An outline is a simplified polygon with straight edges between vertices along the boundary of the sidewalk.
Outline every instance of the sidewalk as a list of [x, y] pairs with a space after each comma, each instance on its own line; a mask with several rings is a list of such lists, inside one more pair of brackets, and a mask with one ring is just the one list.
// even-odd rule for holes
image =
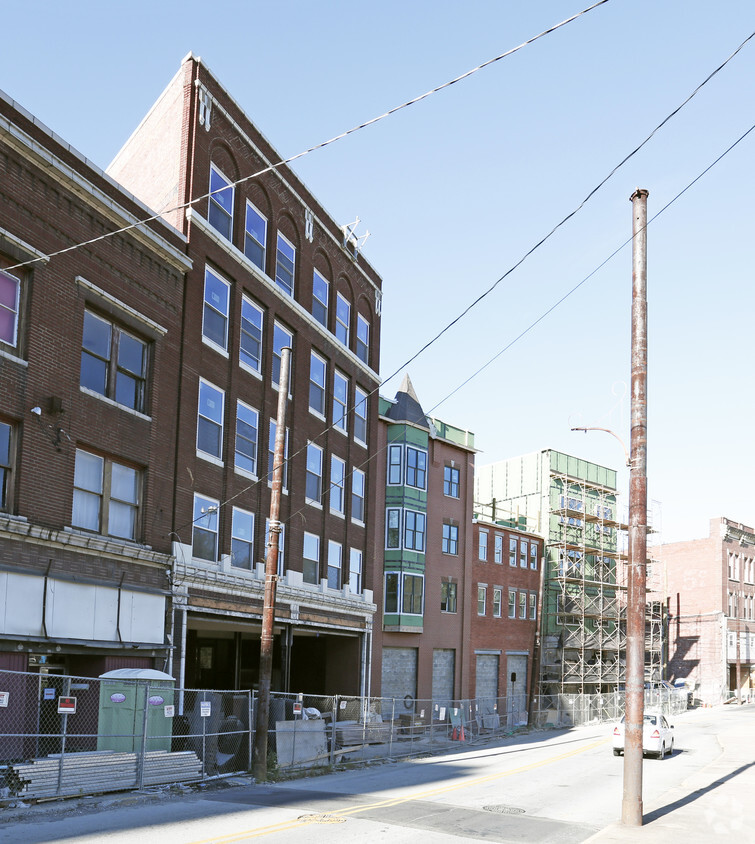
[[644, 804], [644, 819], [642, 827], [628, 827], [618, 822], [605, 828], [587, 840], [591, 842], [657, 842], [680, 841], [686, 844], [705, 844], [724, 836], [743, 842], [755, 841], [755, 739], [750, 721], [730, 724], [718, 737], [722, 750], [721, 755], [711, 763], [688, 777], [679, 787], [669, 790], [657, 805]]

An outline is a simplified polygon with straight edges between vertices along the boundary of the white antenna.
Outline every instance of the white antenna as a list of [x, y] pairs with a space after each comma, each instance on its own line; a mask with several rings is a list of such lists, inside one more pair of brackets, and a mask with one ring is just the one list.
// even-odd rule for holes
[[364, 235], [358, 236], [355, 235], [356, 228], [361, 221], [358, 215], [355, 220], [351, 223], [340, 226], [343, 236], [343, 247], [350, 247], [353, 251], [353, 258], [358, 255], [362, 247], [371, 234], [368, 229]]

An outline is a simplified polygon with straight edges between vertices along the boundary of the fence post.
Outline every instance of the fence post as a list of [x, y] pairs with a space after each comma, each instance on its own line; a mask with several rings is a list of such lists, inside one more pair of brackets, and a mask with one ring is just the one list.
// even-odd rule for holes
[[[61, 748], [58, 774], [57, 797], [61, 794], [66, 741], [67, 731], [67, 727], [68, 713], [63, 714], [61, 729]], [[71, 678], [66, 676], [64, 683], [64, 697], [70, 697], [70, 690]]]
[[393, 735], [395, 727], [395, 698], [391, 700], [392, 711], [391, 714], [391, 728], [390, 733], [389, 754], [389, 758], [392, 758], [392, 753]]
[[251, 770], [253, 746], [254, 720], [254, 694], [253, 690], [248, 690], [248, 705], [249, 719], [248, 723], [249, 727], [248, 734], [249, 739], [248, 756], [248, 770]]
[[[202, 723], [202, 778], [203, 780], [207, 777], [206, 750], [206, 729], [207, 717], [202, 714], [202, 707], [200, 702], [200, 719]], [[202, 690], [202, 702], [205, 702], [206, 698], [206, 690]]]
[[[142, 721], [141, 748], [141, 752], [137, 770], [137, 787], [140, 791], [143, 787], [145, 762], [147, 731], [147, 721], [150, 691], [149, 685], [149, 681], [146, 681], [144, 687], [144, 698], [143, 702], [144, 706]], [[140, 683], [137, 680], [137, 701]]]
[[338, 695], [333, 697], [332, 710], [331, 725], [330, 748], [330, 762], [331, 768], [335, 763], [335, 754], [336, 732], [338, 709]]

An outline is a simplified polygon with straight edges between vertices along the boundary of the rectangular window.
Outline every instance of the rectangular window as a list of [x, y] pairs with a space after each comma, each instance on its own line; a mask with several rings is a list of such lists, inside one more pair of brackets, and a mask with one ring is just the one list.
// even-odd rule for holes
[[510, 566], [515, 567], [517, 566], [517, 560], [518, 542], [516, 538], [510, 537], [509, 546], [509, 562]]
[[408, 614], [421, 615], [423, 611], [423, 579], [421, 576], [404, 574], [403, 579], [402, 613]]
[[362, 470], [354, 469], [352, 475], [351, 519], [363, 523], [365, 522], [365, 474]]
[[204, 300], [202, 333], [204, 338], [223, 350], [227, 350], [227, 338], [229, 314], [230, 292], [230, 284], [208, 267], [205, 268]]
[[519, 594], [519, 619], [527, 619], [527, 593], [522, 590]]
[[420, 552], [424, 552], [425, 546], [425, 532], [426, 518], [424, 513], [408, 510], [405, 513], [404, 548]]
[[332, 589], [341, 589], [342, 547], [340, 543], [330, 540], [328, 543], [328, 587]]
[[460, 469], [449, 466], [444, 466], [444, 495], [455, 498], [459, 498]]
[[231, 183], [214, 164], [210, 166], [210, 190], [208, 214], [208, 220], [211, 226], [228, 240], [232, 240], [234, 193], [234, 188]]
[[520, 568], [528, 568], [528, 542], [524, 540], [520, 540], [519, 544], [520, 554]]
[[204, 380], [200, 379], [199, 388], [197, 433], [197, 450], [218, 459], [222, 459], [224, 404], [224, 392]]
[[272, 380], [273, 386], [277, 388], [280, 381], [282, 348], [287, 347], [292, 348], [292, 353], [290, 357], [289, 386], [289, 393], [291, 393], [293, 362], [293, 334], [279, 323], [274, 322], [273, 341]]
[[370, 325], [367, 319], [358, 313], [357, 318], [356, 354], [364, 363], [369, 364], [369, 339]]
[[494, 536], [494, 561], [499, 564], [502, 564], [503, 560], [503, 555], [504, 535], [496, 533]]
[[75, 463], [72, 524], [76, 527], [102, 534], [136, 541], [139, 510], [140, 484], [140, 474], [136, 469], [88, 452], [77, 449]]
[[14, 348], [18, 345], [18, 328], [20, 297], [20, 280], [12, 275], [0, 270], [0, 342]]
[[257, 455], [259, 432], [259, 412], [237, 399], [236, 437], [235, 442], [235, 467], [256, 477], [257, 473]]
[[264, 272], [266, 266], [265, 262], [267, 231], [267, 219], [247, 200], [246, 207], [244, 253], [249, 260]]
[[483, 616], [486, 614], [486, 600], [487, 588], [486, 586], [478, 585], [477, 606], [477, 611], [478, 615]]
[[354, 436], [355, 440], [365, 445], [367, 444], [367, 402], [368, 394], [356, 385], [355, 390], [354, 429]]
[[385, 574], [384, 609], [385, 613], [398, 613], [399, 601], [399, 574], [395, 572], [389, 572]]
[[386, 511], [386, 549], [399, 549], [401, 546], [401, 510], [398, 508], [388, 508]]
[[0, 510], [7, 511], [10, 505], [12, 458], [12, 439], [13, 429], [6, 423], [0, 422]]
[[480, 531], [479, 533], [478, 556], [479, 561], [486, 561], [488, 552], [488, 531]]
[[239, 357], [240, 363], [257, 373], [261, 373], [262, 347], [263, 310], [244, 295], [242, 298], [241, 315], [240, 344]]
[[323, 449], [310, 442], [307, 446], [307, 460], [306, 469], [305, 492], [306, 499], [311, 503], [321, 503], [322, 489], [323, 455]]
[[233, 506], [231, 540], [231, 562], [233, 566], [249, 570], [253, 569], [254, 514]]
[[388, 452], [387, 480], [389, 485], [401, 485], [402, 481], [402, 446], [398, 445], [388, 445]]
[[347, 299], [339, 293], [337, 293], [336, 312], [336, 337], [342, 344], [348, 348], [349, 344], [349, 336], [350, 316], [351, 306]]
[[141, 412], [145, 410], [146, 388], [147, 344], [109, 321], [87, 310], [84, 314], [80, 378], [81, 386], [113, 400], [119, 404]]
[[296, 250], [292, 243], [285, 238], [281, 233], [278, 233], [277, 240], [276, 265], [276, 282], [279, 288], [290, 297], [293, 297], [294, 293], [295, 259]]
[[457, 583], [442, 582], [441, 585], [441, 612], [453, 613], [457, 613]]
[[305, 532], [303, 542], [303, 582], [315, 585], [319, 584], [320, 579], [319, 575], [320, 567], [320, 541], [319, 537], [311, 533]]
[[192, 553], [193, 557], [213, 562], [217, 562], [218, 536], [218, 514], [219, 504], [217, 500], [207, 498], [195, 493], [194, 498], [192, 544]]
[[309, 409], [324, 419], [325, 417], [325, 395], [327, 364], [325, 360], [312, 349], [310, 364]]
[[349, 588], [352, 594], [361, 594], [362, 590], [362, 571], [363, 555], [361, 550], [353, 548], [350, 549], [349, 570]]
[[[272, 483], [274, 464], [274, 454], [277, 425], [276, 420], [270, 418], [269, 423], [268, 456], [268, 484]], [[283, 475], [282, 486], [284, 490], [287, 489], [289, 440], [289, 429], [286, 428], [284, 447]]]
[[335, 455], [331, 455], [330, 481], [329, 494], [330, 508], [331, 512], [335, 512], [343, 515], [345, 511], [344, 489], [345, 483], [346, 464], [345, 461]]
[[442, 553], [453, 555], [458, 555], [458, 535], [459, 529], [457, 525], [449, 524], [444, 523], [442, 527]]
[[537, 570], [538, 566], [538, 547], [536, 542], [530, 542], [530, 570]]
[[333, 387], [333, 428], [347, 434], [348, 387], [348, 378], [337, 370], [334, 370]]
[[493, 612], [492, 610], [493, 617], [500, 618], [502, 613], [502, 589], [499, 587], [495, 587], [493, 590]]
[[512, 619], [516, 618], [516, 590], [512, 589], [508, 589], [508, 618]]
[[529, 620], [537, 620], [537, 593], [529, 593]]
[[406, 450], [406, 462], [405, 485], [422, 490], [426, 489], [426, 469], [427, 453], [411, 447], [407, 445]]
[[312, 313], [316, 320], [327, 328], [328, 324], [329, 282], [316, 270], [313, 271], [313, 294]]
[[[283, 577], [285, 570], [285, 524], [282, 524], [280, 533], [278, 535], [277, 573], [279, 577]], [[266, 519], [265, 534], [265, 559], [267, 559], [267, 555], [270, 544], [270, 540], [269, 519]]]

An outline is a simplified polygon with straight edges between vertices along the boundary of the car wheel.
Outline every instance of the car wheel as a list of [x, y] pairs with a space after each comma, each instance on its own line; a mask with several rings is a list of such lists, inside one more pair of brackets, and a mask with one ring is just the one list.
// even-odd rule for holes
[[666, 754], [666, 747], [665, 742], [662, 742], [661, 748], [657, 757], [661, 760], [663, 760]]
[[672, 757], [673, 755], [674, 744], [674, 740], [672, 737], [669, 753]]
[[617, 748], [613, 748], [613, 755], [616, 756], [620, 756], [622, 755], [622, 751], [621, 750]]

